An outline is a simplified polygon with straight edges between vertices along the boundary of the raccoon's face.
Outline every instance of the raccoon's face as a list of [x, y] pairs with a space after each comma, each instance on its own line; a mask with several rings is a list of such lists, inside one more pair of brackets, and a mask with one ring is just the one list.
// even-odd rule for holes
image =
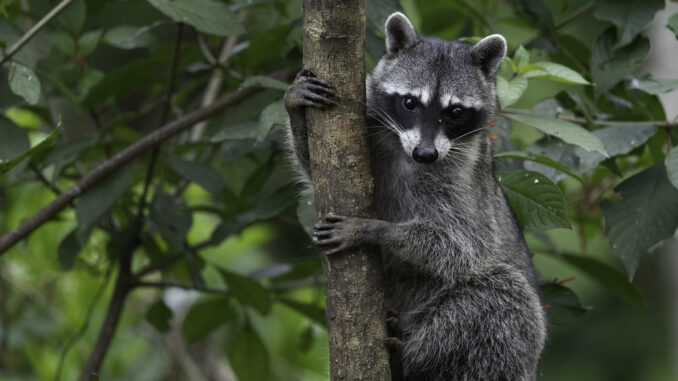
[[387, 53], [378, 63], [368, 81], [368, 113], [398, 135], [403, 149], [414, 160], [421, 163], [439, 162], [453, 152], [468, 152], [460, 143], [473, 139], [486, 138], [487, 134], [475, 134], [485, 128], [495, 109], [495, 72], [506, 50], [506, 41], [499, 35], [489, 36], [474, 45], [460, 42], [448, 42], [431, 38], [419, 38], [408, 19], [400, 13], [393, 13], [386, 22], [386, 43]]

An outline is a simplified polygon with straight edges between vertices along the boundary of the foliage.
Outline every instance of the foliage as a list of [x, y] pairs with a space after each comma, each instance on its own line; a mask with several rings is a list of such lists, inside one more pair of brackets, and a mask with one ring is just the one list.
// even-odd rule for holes
[[[305, 232], [315, 217], [305, 201], [296, 201], [299, 189], [285, 156], [283, 91], [302, 63], [301, 0], [159, 0], [137, 1], [74, 1], [0, 68], [7, 85], [0, 86], [0, 234], [8, 232], [96, 168], [109, 164], [118, 152], [168, 123], [214, 103], [214, 99], [248, 89], [247, 97], [224, 108], [209, 120], [202, 120], [99, 181], [61, 213], [0, 258], [0, 379], [75, 379], [89, 357], [117, 279], [129, 279], [122, 319], [102, 371], [102, 379], [165, 379], [176, 370], [187, 379], [200, 379], [226, 365], [242, 380], [324, 380], [327, 348], [319, 255]], [[678, 223], [678, 124], [667, 121], [657, 95], [678, 89], [677, 80], [656, 78], [638, 73], [651, 47], [643, 32], [664, 1], [594, 2], [566, 0], [457, 1], [367, 0], [367, 66], [373, 66], [383, 51], [383, 21], [393, 10], [404, 10], [421, 33], [471, 41], [494, 32], [506, 35], [510, 48], [497, 77], [497, 95], [501, 109], [492, 125], [498, 177], [534, 252], [557, 262], [559, 275], [574, 267], [631, 307], [644, 305], [632, 278], [646, 254], [663, 240], [674, 236]], [[0, 0], [0, 47], [6, 52], [58, 2]], [[553, 325], [572, 323], [586, 312], [575, 292], [561, 282], [544, 282], [542, 289]], [[667, 27], [678, 33], [678, 15], [671, 16]], [[578, 250], [561, 239], [563, 233], [578, 243]], [[192, 356], [178, 358], [188, 347]], [[167, 332], [182, 333], [178, 341]]]

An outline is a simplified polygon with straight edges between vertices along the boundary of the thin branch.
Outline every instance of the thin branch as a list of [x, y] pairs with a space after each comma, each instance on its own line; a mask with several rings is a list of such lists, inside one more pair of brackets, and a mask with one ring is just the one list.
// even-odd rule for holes
[[576, 20], [580, 17], [585, 15], [590, 12], [594, 5], [593, 1], [583, 6], [556, 24], [555, 23], [554, 29], [555, 31], [559, 30]]
[[[139, 279], [153, 272], [161, 270], [166, 267], [181, 259], [185, 257], [185, 253], [175, 253], [169, 255], [158, 261], [152, 263], [141, 269], [134, 275], [135, 279]], [[190, 247], [188, 251], [198, 251], [213, 244], [210, 239], [207, 239]]]
[[[238, 39], [238, 35], [232, 35], [227, 38], [224, 43], [217, 62], [215, 63], [218, 67], [214, 69], [206, 87], [201, 104], [201, 107], [206, 107], [213, 103], [220, 91], [223, 83], [224, 77], [223, 69], [228, 68], [228, 62], [231, 56], [234, 47]], [[206, 126], [206, 122], [202, 122], [195, 125], [191, 133], [190, 141], [198, 141], [202, 136]], [[240, 14], [240, 23], [244, 22], [246, 15], [246, 11], [242, 11]]]
[[[642, 121], [629, 121], [607, 120], [593, 120], [593, 123], [599, 126], [619, 126], [642, 125], [653, 125], [662, 128], [669, 128], [678, 127], [678, 122], [671, 122], [654, 120]], [[588, 121], [584, 118], [560, 116], [560, 115], [555, 118], [562, 120], [578, 124], [587, 125]], [[532, 114], [532, 110], [508, 108], [501, 111], [502, 114]]]
[[[154, 282], [148, 281], [138, 281], [133, 283], [132, 287], [149, 288], [158, 288], [162, 289], [171, 288], [178, 288], [186, 290], [193, 290], [202, 292], [226, 295], [231, 293], [230, 288], [224, 287], [204, 286], [200, 285], [169, 281]], [[321, 277], [313, 277], [304, 279], [269, 285], [267, 289], [274, 292], [295, 290], [298, 289], [321, 286], [325, 283]]]
[[27, 43], [44, 27], [62, 11], [75, 0], [64, 0], [56, 6], [46, 15], [27, 32], [13, 45], [8, 50], [0, 60], [0, 66], [6, 62], [15, 54]]
[[54, 376], [55, 381], [60, 380], [62, 368], [67, 354], [70, 349], [84, 334], [89, 326], [94, 313], [106, 288], [110, 277], [111, 271], [107, 271], [104, 281], [99, 288], [90, 303], [85, 314], [85, 317], [81, 326], [72, 337], [70, 337], [60, 353], [58, 366]]
[[0, 238], [0, 256], [15, 244], [30, 234], [43, 224], [53, 218], [73, 200], [90, 189], [105, 178], [149, 149], [156, 146], [165, 140], [189, 128], [195, 124], [210, 117], [229, 106], [235, 104], [261, 90], [253, 88], [243, 88], [228, 94], [211, 105], [188, 114], [147, 135], [143, 138], [104, 162], [81, 179], [73, 186], [59, 195], [56, 199], [29, 218], [25, 220], [16, 228]]

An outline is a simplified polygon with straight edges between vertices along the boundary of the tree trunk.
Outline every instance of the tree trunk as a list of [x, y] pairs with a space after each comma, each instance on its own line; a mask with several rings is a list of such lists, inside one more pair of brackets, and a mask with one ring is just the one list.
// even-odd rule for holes
[[[329, 0], [304, 0], [304, 64], [316, 75], [330, 81], [338, 94], [337, 106], [324, 111], [308, 108], [307, 115], [309, 150], [318, 216], [323, 217], [328, 213], [374, 219], [373, 193], [373, 180], [370, 172], [368, 147], [366, 137], [365, 90], [365, 11], [364, 0], [333, 1]], [[384, 340], [386, 336], [383, 281], [380, 252], [375, 248], [361, 248], [323, 258], [323, 269], [327, 279], [326, 303], [330, 351], [330, 368], [331, 380], [390, 380], [388, 353]]]

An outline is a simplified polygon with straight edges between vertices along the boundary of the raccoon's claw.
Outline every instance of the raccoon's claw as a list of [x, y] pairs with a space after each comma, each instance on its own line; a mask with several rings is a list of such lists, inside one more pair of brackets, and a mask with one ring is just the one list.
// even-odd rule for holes
[[323, 221], [318, 223], [314, 226], [313, 237], [315, 243], [323, 249], [326, 255], [332, 255], [353, 247], [357, 246], [361, 243], [356, 234], [360, 224], [353, 222], [364, 221], [356, 218], [351, 218], [333, 215], [327, 215]]
[[293, 109], [297, 109], [303, 107], [312, 107], [322, 109], [336, 105], [335, 99], [337, 95], [329, 82], [323, 79], [317, 77], [308, 69], [304, 67], [297, 75], [294, 81], [286, 92], [284, 99], [285, 105], [288, 110]]
[[384, 339], [386, 346], [390, 349], [397, 352], [401, 352], [403, 350], [404, 346], [404, 345], [403, 341], [398, 338], [394, 337], [388, 337]]

